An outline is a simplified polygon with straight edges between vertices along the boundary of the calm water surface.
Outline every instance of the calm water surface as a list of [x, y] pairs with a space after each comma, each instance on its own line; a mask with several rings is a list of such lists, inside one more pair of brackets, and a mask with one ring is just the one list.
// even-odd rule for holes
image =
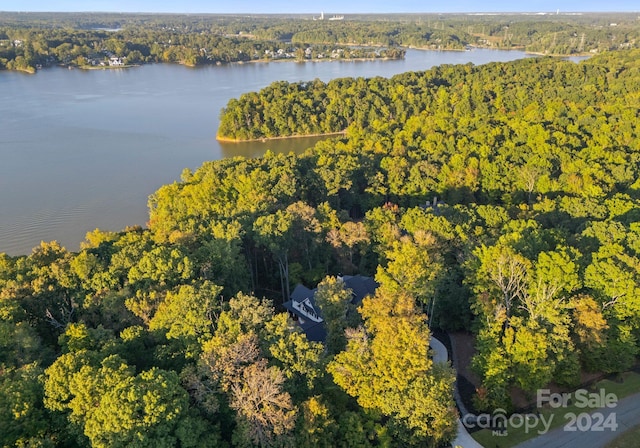
[[400, 61], [332, 62], [285, 62], [238, 64], [191, 69], [177, 65], [159, 64], [129, 69], [88, 71], [53, 68], [40, 71], [34, 75], [0, 71], [0, 251], [11, 255], [26, 254], [41, 241], [57, 240], [70, 250], [76, 251], [86, 232], [98, 228], [117, 231], [129, 225], [144, 225], [147, 219], [147, 197], [162, 185], [178, 180], [183, 167], [196, 168], [205, 161], [238, 155], [258, 156], [268, 149], [278, 152], [301, 151], [314, 143], [313, 139], [292, 139], [264, 143], [220, 144], [215, 139], [219, 113], [230, 99], [248, 91], [258, 90], [276, 80], [305, 81], [317, 78], [326, 82], [336, 77], [380, 76], [389, 77], [402, 72], [428, 69], [435, 65], [465, 63], [481, 64], [494, 61], [506, 61], [527, 57], [522, 51], [476, 50], [464, 52], [436, 52], [409, 50], [405, 59]]

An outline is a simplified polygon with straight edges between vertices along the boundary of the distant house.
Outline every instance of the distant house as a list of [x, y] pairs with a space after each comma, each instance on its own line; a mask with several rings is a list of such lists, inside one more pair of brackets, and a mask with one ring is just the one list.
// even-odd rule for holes
[[124, 64], [122, 58], [117, 57], [113, 56], [115, 57], [110, 57], [109, 62], [109, 66], [123, 66]]
[[[318, 288], [310, 289], [299, 283], [291, 294], [291, 300], [287, 301], [283, 305], [292, 315], [306, 335], [309, 340], [319, 342], [325, 342], [327, 335], [321, 310], [315, 300], [315, 294]], [[378, 285], [372, 278], [359, 275], [355, 276], [346, 276], [340, 277], [344, 283], [346, 288], [352, 290], [352, 296], [351, 303], [356, 306], [359, 306], [364, 298], [369, 295], [373, 295]]]

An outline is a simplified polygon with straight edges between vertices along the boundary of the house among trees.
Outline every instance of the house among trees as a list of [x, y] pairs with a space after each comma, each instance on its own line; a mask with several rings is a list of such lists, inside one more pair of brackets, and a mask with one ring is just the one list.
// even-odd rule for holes
[[[324, 322], [322, 311], [316, 302], [315, 297], [318, 288], [310, 289], [299, 283], [291, 294], [291, 299], [283, 304], [283, 305], [293, 316], [310, 341], [325, 342], [327, 335], [327, 331]], [[373, 278], [360, 275], [352, 276], [346, 275], [338, 278], [344, 283], [345, 288], [351, 290], [352, 297], [350, 303], [356, 307], [360, 306], [364, 298], [369, 295], [373, 295], [378, 286]]]

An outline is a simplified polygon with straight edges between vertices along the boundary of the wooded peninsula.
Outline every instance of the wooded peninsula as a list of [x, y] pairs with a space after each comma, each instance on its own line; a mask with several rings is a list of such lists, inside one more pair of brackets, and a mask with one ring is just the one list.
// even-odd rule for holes
[[[473, 412], [512, 411], [542, 387], [573, 390], [588, 376], [617, 375], [636, 367], [640, 350], [640, 50], [605, 51], [579, 63], [544, 57], [494, 64], [445, 66], [386, 78], [337, 79], [329, 82], [279, 83], [230, 101], [223, 112], [219, 134], [236, 140], [346, 131], [299, 154], [271, 154], [252, 159], [237, 157], [206, 163], [194, 171], [184, 169], [181, 181], [162, 187], [150, 197], [148, 227], [88, 232], [79, 252], [69, 252], [55, 242], [43, 243], [27, 256], [0, 255], [0, 442], [1, 446], [140, 447], [344, 447], [443, 446], [456, 436], [458, 412], [453, 398], [455, 370], [433, 361], [429, 343], [432, 332], [467, 335], [476, 347], [469, 368], [477, 378], [468, 405]], [[256, 40], [197, 32], [155, 29], [151, 25], [171, 19], [135, 17], [152, 29], [145, 39], [178, 42], [198, 37], [253, 46]], [[71, 31], [56, 27], [23, 26], [16, 14], [13, 25], [1, 28], [9, 40], [29, 39], [49, 33], [90, 40], [98, 31]], [[94, 22], [82, 14], [87, 26], [125, 26], [106, 40], [143, 55], [143, 44], [132, 46], [137, 32], [115, 20]], [[226, 34], [247, 32], [261, 39], [278, 29], [257, 18], [244, 26], [225, 16], [219, 26]], [[375, 281], [375, 292], [363, 298], [347, 281]], [[400, 21], [371, 27], [374, 36], [388, 35], [388, 28], [405, 22]], [[308, 43], [314, 20], [297, 22]], [[323, 338], [312, 337], [308, 325], [321, 320]], [[343, 21], [353, 40], [363, 23]], [[189, 30], [212, 24], [194, 15]], [[387, 43], [407, 45], [406, 30]], [[510, 24], [515, 42], [521, 24]], [[555, 18], [539, 21], [553, 30]], [[463, 22], [445, 15], [442, 24]], [[587, 30], [582, 17], [575, 26]], [[463, 28], [481, 29], [469, 21]], [[29, 45], [9, 49], [17, 54]]]

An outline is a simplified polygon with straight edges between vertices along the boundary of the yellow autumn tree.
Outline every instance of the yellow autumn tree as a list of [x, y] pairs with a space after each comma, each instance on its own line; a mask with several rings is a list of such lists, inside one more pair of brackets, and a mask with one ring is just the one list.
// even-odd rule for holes
[[429, 345], [430, 333], [426, 323], [426, 316], [418, 310], [412, 297], [401, 292], [392, 293], [381, 286], [375, 296], [364, 300], [360, 311], [365, 323], [363, 327], [347, 330], [348, 343], [346, 350], [338, 354], [328, 366], [328, 371], [333, 375], [334, 381], [350, 395], [355, 397], [362, 407], [377, 411], [391, 418], [399, 430], [398, 437], [402, 437], [406, 442], [423, 446], [436, 446], [451, 441], [455, 434], [457, 413], [453, 401], [454, 373], [448, 366], [434, 364], [430, 355]]

